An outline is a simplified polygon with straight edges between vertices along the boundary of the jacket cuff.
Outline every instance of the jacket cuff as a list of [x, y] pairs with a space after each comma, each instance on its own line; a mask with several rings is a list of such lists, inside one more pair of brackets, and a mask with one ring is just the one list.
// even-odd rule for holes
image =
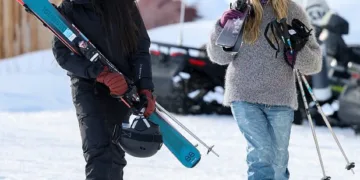
[[92, 79], [96, 79], [99, 74], [104, 70], [104, 66], [100, 63], [102, 62], [96, 61], [97, 62], [93, 63], [93, 65], [89, 67], [87, 71], [88, 73], [89, 78]]
[[154, 89], [154, 85], [152, 81], [152, 79], [148, 78], [143, 78], [139, 80], [135, 83], [135, 84], [139, 91], [140, 90], [147, 89], [151, 91], [155, 90]]

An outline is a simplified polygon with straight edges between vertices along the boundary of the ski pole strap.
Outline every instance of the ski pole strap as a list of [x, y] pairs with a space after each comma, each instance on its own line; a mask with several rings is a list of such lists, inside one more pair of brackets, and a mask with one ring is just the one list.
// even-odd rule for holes
[[286, 23], [286, 18], [284, 18], [280, 20], [278, 24], [281, 31], [282, 36], [286, 39], [289, 39], [290, 37], [288, 26], [287, 21]]
[[[280, 51], [279, 43], [274, 33], [274, 27], [273, 22], [269, 22], [271, 23], [268, 23], [265, 29], [264, 36], [267, 41], [271, 47], [275, 50], [276, 50], [276, 56], [277, 58], [278, 54]], [[277, 44], [278, 48], [276, 48], [274, 44], [272, 42], [268, 36], [268, 32], [270, 27], [271, 27], [272, 34], [274, 35], [274, 38]]]
[[285, 48], [287, 44], [286, 43], [286, 39], [285, 41], [286, 36], [286, 32], [285, 34], [282, 24], [278, 23], [275, 19], [272, 23], [273, 25], [274, 30], [275, 28], [276, 35], [279, 36], [277, 37], [281, 39], [284, 44]]
[[291, 35], [290, 37], [289, 28], [287, 27], [289, 27], [287, 23], [287, 19], [286, 18], [282, 18], [279, 23], [280, 28], [283, 38], [284, 36], [285, 43], [288, 48], [290, 48], [290, 51], [292, 55], [294, 52], [292, 43], [290, 39]]

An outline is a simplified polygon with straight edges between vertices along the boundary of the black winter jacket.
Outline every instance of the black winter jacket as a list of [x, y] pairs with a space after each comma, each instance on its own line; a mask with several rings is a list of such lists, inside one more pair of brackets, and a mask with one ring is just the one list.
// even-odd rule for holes
[[[126, 56], [119, 57], [115, 55], [118, 51], [122, 51], [120, 47], [109, 47], [107, 41], [106, 35], [102, 27], [100, 19], [97, 15], [89, 0], [64, 0], [58, 9], [61, 13], [67, 17], [67, 19], [77, 26], [83, 33], [115, 66], [129, 78], [133, 80], [139, 89], [148, 89], [153, 90], [152, 75], [149, 48], [151, 43], [141, 16], [135, 16], [136, 22], [140, 30], [140, 36], [136, 53]], [[81, 56], [79, 56], [71, 52], [58, 38], [54, 37], [52, 49], [56, 60], [62, 68], [68, 71], [68, 75], [88, 79], [95, 79], [102, 70], [104, 66], [99, 62], [93, 63]]]

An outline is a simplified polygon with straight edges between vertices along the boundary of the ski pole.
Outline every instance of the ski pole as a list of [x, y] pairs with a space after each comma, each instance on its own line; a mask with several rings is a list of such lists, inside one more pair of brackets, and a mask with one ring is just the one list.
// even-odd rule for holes
[[218, 158], [219, 156], [213, 149], [214, 145], [210, 147], [198, 137], [184, 125], [169, 113], [169, 112], [156, 102], [156, 108], [157, 108], [168, 116], [183, 129], [199, 142], [204, 146], [206, 147], [208, 151], [207, 150], [207, 154], [209, 154], [211, 152], [217, 156]]
[[350, 163], [339, 141], [330, 124], [320, 105], [312, 91], [312, 90], [309, 84], [304, 75], [299, 72], [304, 83], [307, 89], [316, 105], [319, 113], [320, 113], [323, 119], [336, 142], [339, 148], [347, 163], [345, 169], [350, 170], [351, 170], [353, 174], [355, 174], [353, 170], [354, 166], [355, 168], [355, 163], [353, 162]]
[[318, 156], [322, 170], [323, 176], [322, 180], [330, 180], [331, 178], [330, 176], [326, 176], [322, 158], [318, 142], [316, 134], [313, 123], [313, 120], [310, 113], [304, 90], [302, 83], [302, 81], [300, 77], [299, 72], [300, 71], [296, 70], [297, 81], [299, 85], [300, 90], [302, 97], [305, 108], [306, 113], [309, 121], [313, 136], [314, 141], [315, 143]]

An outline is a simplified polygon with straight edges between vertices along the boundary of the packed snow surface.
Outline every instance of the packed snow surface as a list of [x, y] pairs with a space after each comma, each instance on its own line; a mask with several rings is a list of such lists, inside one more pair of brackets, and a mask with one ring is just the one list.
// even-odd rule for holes
[[[82, 154], [80, 136], [75, 113], [70, 106], [68, 110], [64, 110], [33, 112], [0, 112], [0, 180], [79, 180], [84, 179], [84, 160]], [[176, 116], [181, 122], [187, 126], [208, 144], [215, 145], [214, 150], [220, 154], [219, 158], [212, 154], [206, 155], [206, 150], [199, 144], [199, 148], [203, 157], [199, 164], [193, 169], [188, 169], [182, 166], [164, 146], [154, 157], [143, 159], [127, 156], [128, 165], [125, 169], [125, 180], [161, 180], [165, 179], [180, 180], [202, 180], [206, 179], [221, 180], [246, 179], [245, 149], [246, 143], [239, 131], [235, 122], [230, 116]], [[292, 180], [317, 180], [322, 178], [321, 171], [309, 125], [298, 126], [294, 125], [290, 142], [290, 159], [289, 166]], [[345, 170], [346, 163], [330, 134], [325, 127], [317, 127], [316, 129], [327, 174], [333, 179], [360, 180], [360, 171], [355, 167], [356, 174], [354, 175], [349, 171]], [[355, 136], [352, 130], [335, 128], [334, 129], [350, 160], [360, 164], [360, 138]]]

